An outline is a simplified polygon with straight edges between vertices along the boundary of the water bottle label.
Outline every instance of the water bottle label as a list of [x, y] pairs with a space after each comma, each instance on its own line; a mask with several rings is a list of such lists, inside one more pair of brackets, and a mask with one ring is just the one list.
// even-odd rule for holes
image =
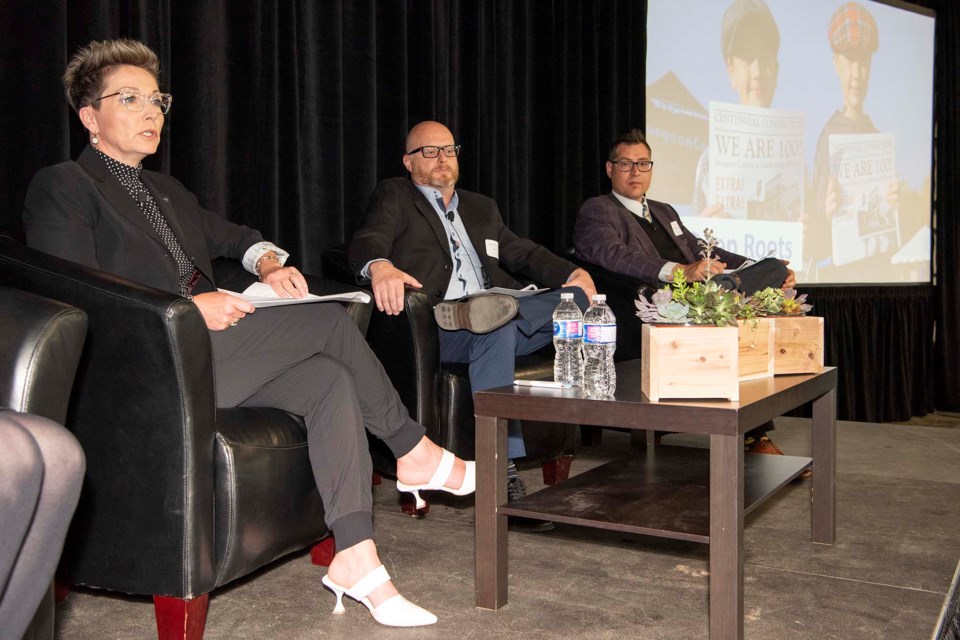
[[584, 326], [584, 331], [583, 340], [584, 344], [612, 344], [616, 343], [616, 324], [589, 324]]
[[553, 336], [556, 338], [581, 339], [583, 336], [583, 326], [581, 321], [577, 320], [567, 320], [563, 321], [553, 321]]

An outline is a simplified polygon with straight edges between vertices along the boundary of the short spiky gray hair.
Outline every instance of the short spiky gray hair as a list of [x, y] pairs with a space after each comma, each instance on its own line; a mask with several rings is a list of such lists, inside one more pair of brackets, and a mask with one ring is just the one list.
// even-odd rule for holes
[[118, 65], [129, 65], [139, 67], [149, 72], [155, 79], [159, 79], [159, 59], [149, 47], [138, 41], [126, 39], [116, 40], [93, 41], [76, 52], [69, 63], [62, 78], [68, 103], [76, 112], [87, 105], [94, 105], [96, 99], [102, 91], [105, 79]]

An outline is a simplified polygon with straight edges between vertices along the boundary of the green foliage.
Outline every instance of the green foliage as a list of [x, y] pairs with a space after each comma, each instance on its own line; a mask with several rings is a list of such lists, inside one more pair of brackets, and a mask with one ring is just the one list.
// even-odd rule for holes
[[805, 304], [806, 294], [798, 295], [795, 289], [784, 291], [774, 288], [767, 288], [748, 298], [743, 298], [739, 292], [725, 290], [712, 280], [689, 283], [682, 268], [678, 266], [673, 275], [673, 282], [658, 290], [649, 300], [642, 296], [635, 303], [638, 310], [637, 314], [644, 322], [665, 323], [713, 324], [721, 327], [735, 324], [739, 320], [745, 320], [755, 329], [757, 325], [756, 319], [763, 316], [785, 314], [802, 314], [811, 310], [811, 305]]
[[[673, 273], [672, 292], [672, 297], [674, 301], [681, 303], [685, 303], [685, 296], [688, 290], [687, 283], [684, 270], [679, 265]], [[663, 288], [666, 290], [670, 288], [670, 284]]]
[[784, 298], [782, 290], [769, 287], [757, 292], [751, 298], [751, 306], [757, 314], [764, 315], [777, 314], [781, 312]]
[[674, 322], [680, 321], [696, 324], [714, 324], [719, 327], [736, 324], [742, 306], [739, 295], [735, 292], [727, 291], [711, 280], [688, 284], [683, 269], [678, 267], [673, 274], [674, 278], [671, 284], [664, 287], [663, 291], [669, 291], [673, 302], [687, 307], [686, 317], [677, 319], [677, 306], [671, 306], [668, 313], [666, 305], [659, 305], [661, 317]]
[[807, 295], [803, 294], [798, 296], [796, 290], [790, 289], [786, 291], [776, 288], [769, 287], [761, 291], [756, 292], [748, 301], [747, 306], [751, 308], [755, 315], [759, 316], [776, 315], [799, 315], [811, 310], [812, 306], [805, 303]]

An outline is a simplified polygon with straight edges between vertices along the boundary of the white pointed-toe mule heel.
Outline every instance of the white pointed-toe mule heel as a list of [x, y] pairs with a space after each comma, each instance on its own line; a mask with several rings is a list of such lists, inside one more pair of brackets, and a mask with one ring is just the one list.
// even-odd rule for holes
[[419, 495], [420, 490], [439, 490], [459, 496], [469, 495], [475, 491], [476, 483], [475, 461], [465, 461], [466, 467], [463, 480], [460, 487], [456, 489], [449, 488], [444, 486], [453, 471], [456, 456], [451, 451], [443, 450], [441, 460], [431, 479], [425, 484], [409, 485], [398, 480], [396, 484], [399, 491], [412, 493], [415, 497], [417, 509], [421, 509], [427, 504]]
[[336, 584], [326, 574], [322, 579], [322, 583], [336, 595], [337, 600], [333, 613], [338, 615], [346, 612], [342, 602], [344, 594], [366, 606], [375, 620], [382, 625], [396, 627], [410, 627], [430, 625], [437, 622], [437, 616], [405, 599], [402, 595], [398, 594], [382, 602], [375, 608], [368, 598], [369, 594], [391, 579], [384, 566], [380, 565], [358, 581], [349, 589]]

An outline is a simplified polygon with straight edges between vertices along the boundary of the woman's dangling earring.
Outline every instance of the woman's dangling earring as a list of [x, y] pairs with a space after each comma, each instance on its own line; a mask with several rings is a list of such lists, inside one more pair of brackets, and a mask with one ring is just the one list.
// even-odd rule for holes
[[97, 133], [94, 133], [91, 139], [91, 144], [95, 145], [99, 144], [99, 138]]

